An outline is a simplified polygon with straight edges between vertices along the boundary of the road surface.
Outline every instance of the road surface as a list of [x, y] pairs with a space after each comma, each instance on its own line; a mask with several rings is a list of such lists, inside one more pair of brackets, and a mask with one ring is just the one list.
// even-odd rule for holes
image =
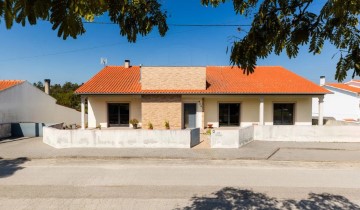
[[16, 159], [0, 159], [0, 209], [217, 209], [260, 209], [360, 209], [360, 163], [321, 163], [299, 162], [255, 161], [205, 161], [163, 160], [107, 160], [85, 159], [44, 159], [28, 160], [24, 158]]

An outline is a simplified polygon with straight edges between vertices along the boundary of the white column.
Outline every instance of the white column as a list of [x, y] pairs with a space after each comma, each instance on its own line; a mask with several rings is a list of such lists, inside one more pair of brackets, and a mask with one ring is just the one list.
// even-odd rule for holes
[[84, 129], [85, 129], [85, 97], [81, 96], [81, 128]]
[[260, 101], [259, 112], [259, 125], [264, 125], [264, 97], [260, 97]]
[[318, 125], [321, 126], [323, 125], [323, 108], [324, 96], [319, 96], [318, 99], [319, 99], [318, 106]]

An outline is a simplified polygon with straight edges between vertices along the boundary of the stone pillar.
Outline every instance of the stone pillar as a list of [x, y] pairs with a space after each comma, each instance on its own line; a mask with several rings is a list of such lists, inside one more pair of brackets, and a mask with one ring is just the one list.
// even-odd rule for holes
[[264, 125], [264, 97], [260, 97], [259, 112], [259, 125]]
[[318, 99], [319, 99], [318, 106], [319, 110], [318, 111], [318, 125], [321, 126], [323, 125], [323, 108], [324, 96], [319, 96]]
[[83, 96], [81, 96], [81, 129], [85, 129], [85, 97]]

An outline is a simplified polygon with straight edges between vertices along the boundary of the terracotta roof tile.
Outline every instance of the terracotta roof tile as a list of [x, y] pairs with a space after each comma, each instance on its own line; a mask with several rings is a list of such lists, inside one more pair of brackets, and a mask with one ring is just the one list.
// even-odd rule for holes
[[356, 93], [360, 94], [360, 88], [358, 87], [351, 86], [346, 84], [338, 83], [329, 83], [325, 85], [328, 86], [339, 89], [347, 91]]
[[16, 85], [20, 84], [24, 82], [24, 80], [0, 80], [0, 91], [7, 89]]
[[244, 94], [325, 94], [331, 92], [300, 76], [282, 67], [268, 67], [262, 66], [256, 67], [255, 72], [249, 75], [243, 74], [243, 70], [239, 68], [226, 66], [225, 67], [213, 66], [206, 67], [206, 74], [207, 90], [141, 90], [140, 75], [140, 68], [136, 66], [127, 69], [121, 66], [107, 66], [77, 90], [76, 91], [77, 94], [168, 94]]

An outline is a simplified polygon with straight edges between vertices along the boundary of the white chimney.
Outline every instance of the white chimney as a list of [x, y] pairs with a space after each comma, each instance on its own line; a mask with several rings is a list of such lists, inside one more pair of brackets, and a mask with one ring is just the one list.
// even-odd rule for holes
[[45, 93], [49, 95], [50, 95], [50, 79], [45, 79], [44, 81]]
[[130, 60], [125, 60], [124, 65], [125, 68], [129, 68], [130, 66]]
[[320, 76], [320, 86], [324, 86], [325, 84], [325, 76]]

